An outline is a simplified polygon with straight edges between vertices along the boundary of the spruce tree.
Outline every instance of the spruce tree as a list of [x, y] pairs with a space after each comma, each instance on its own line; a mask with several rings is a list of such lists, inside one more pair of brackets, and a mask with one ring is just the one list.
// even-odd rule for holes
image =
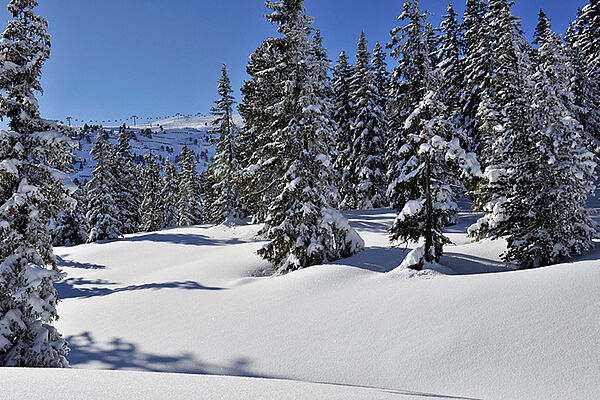
[[479, 106], [490, 89], [490, 81], [496, 68], [495, 59], [493, 55], [496, 43], [495, 32], [489, 29], [489, 18], [488, 7], [485, 0], [467, 0], [466, 7], [463, 17], [462, 27], [464, 43], [464, 56], [462, 60], [464, 75], [460, 97], [461, 123], [468, 138], [468, 148], [480, 155], [482, 154], [483, 140], [477, 128]]
[[550, 28], [550, 21], [544, 11], [540, 8], [538, 17], [538, 21], [534, 33], [534, 37], [533, 44], [540, 46], [546, 35], [547, 30]]
[[378, 41], [376, 43], [373, 51], [372, 70], [375, 86], [379, 95], [379, 106], [387, 115], [389, 104], [389, 93], [390, 75], [387, 69], [387, 65], [386, 61], [387, 55], [385, 51]]
[[130, 143], [133, 133], [125, 130], [120, 130], [118, 137], [118, 142], [115, 156], [113, 164], [113, 173], [116, 185], [115, 192], [115, 204], [119, 212], [118, 218], [120, 223], [119, 229], [122, 234], [134, 233], [138, 231], [141, 218], [140, 212], [141, 194], [140, 183], [137, 176], [134, 161]]
[[46, 31], [47, 21], [32, 11], [37, 5], [36, 1], [14, 0], [7, 6], [12, 16], [0, 42], [0, 116], [9, 118], [12, 132], [0, 131], [0, 294], [0, 366], [31, 367], [68, 367], [66, 342], [51, 324], [58, 316], [56, 308], [58, 296], [53, 284], [63, 278], [52, 249], [52, 238], [48, 228], [49, 219], [56, 219], [58, 211], [74, 201], [70, 196], [76, 188], [62, 171], [70, 165], [73, 145], [66, 137], [56, 132], [45, 131], [54, 125], [40, 118], [35, 92], [43, 92], [40, 83], [41, 67], [50, 55], [50, 38]]
[[86, 216], [87, 208], [87, 195], [84, 187], [78, 187], [71, 195], [72, 201], [62, 210], [58, 214], [55, 218], [51, 219], [50, 227], [53, 239], [53, 246], [76, 245], [86, 243], [89, 230], [89, 224]]
[[144, 165], [142, 169], [141, 183], [142, 187], [142, 200], [140, 208], [141, 220], [140, 227], [141, 231], [148, 232], [157, 231], [161, 229], [164, 223], [163, 204], [163, 199], [161, 199], [161, 183], [160, 168], [157, 162], [157, 157], [151, 153], [147, 153], [144, 157]]
[[189, 150], [185, 144], [180, 155], [179, 168], [180, 172], [179, 177], [177, 197], [178, 223], [179, 226], [188, 226], [198, 224], [202, 222], [201, 196], [201, 187], [196, 167], [196, 163], [194, 157], [194, 152]]
[[23, 133], [31, 133], [38, 131], [54, 130], [59, 127], [52, 121], [41, 119], [35, 92], [44, 93], [39, 80], [43, 64], [50, 56], [50, 36], [47, 32], [47, 23], [46, 19], [34, 13], [33, 9], [39, 4], [34, 0], [11, 0], [8, 6], [12, 18], [8, 23], [7, 29], [2, 33], [2, 39], [0, 43], [0, 64], [2, 68], [0, 72], [0, 117], [7, 116], [10, 120], [9, 125], [11, 130]]
[[113, 240], [123, 235], [120, 230], [119, 211], [116, 205], [115, 190], [117, 187], [117, 183], [113, 174], [114, 169], [112, 161], [116, 151], [113, 145], [109, 143], [106, 132], [99, 128], [96, 138], [96, 142], [90, 152], [92, 160], [96, 162], [96, 166], [92, 172], [92, 177], [86, 186], [88, 194], [88, 209], [87, 216], [90, 226], [90, 231], [88, 235], [88, 242], [94, 242], [100, 240]]
[[352, 183], [352, 191], [342, 201], [342, 207], [349, 209], [366, 209], [383, 207], [387, 205], [386, 192], [387, 187], [385, 161], [385, 136], [387, 121], [385, 110], [381, 108], [381, 98], [376, 86], [371, 66], [371, 56], [367, 49], [367, 42], [364, 32], [362, 32], [358, 44], [357, 62], [350, 83], [351, 96], [350, 97], [354, 118], [351, 124], [352, 144], [350, 159], [350, 171], [349, 178]]
[[164, 220], [162, 228], [171, 228], [177, 226], [177, 214], [178, 216], [177, 205], [178, 179], [178, 172], [176, 166], [172, 163], [168, 157], [167, 157], [164, 164], [164, 171], [161, 183], [160, 198], [162, 199]]
[[335, 169], [339, 175], [339, 181], [338, 188], [342, 203], [340, 207], [345, 207], [343, 199], [351, 197], [354, 189], [352, 172], [352, 154], [354, 142], [351, 126], [354, 119], [354, 108], [351, 103], [351, 90], [350, 86], [353, 73], [353, 67], [348, 61], [346, 53], [342, 51], [339, 57], [339, 60], [333, 71], [334, 80], [333, 85], [333, 94], [332, 103], [334, 112], [333, 117], [337, 125], [338, 130], [336, 134], [336, 149], [337, 153], [334, 165]]
[[493, 237], [506, 237], [509, 250], [502, 256], [505, 260], [515, 262], [520, 268], [533, 268], [552, 264], [583, 253], [594, 246], [592, 239], [597, 236], [597, 227], [585, 207], [587, 197], [594, 192], [595, 170], [594, 156], [586, 148], [582, 127], [573, 116], [573, 97], [569, 90], [570, 82], [574, 74], [562, 50], [560, 38], [547, 26], [539, 41], [540, 45], [538, 52], [539, 65], [532, 79], [535, 85], [532, 106], [533, 133], [519, 138], [519, 154], [511, 156], [511, 164], [505, 167], [505, 172], [499, 177], [512, 183], [511, 189], [498, 207], [493, 224], [489, 219], [482, 219], [476, 229], [483, 223], [486, 232]]
[[215, 101], [215, 106], [211, 111], [215, 119], [213, 123], [216, 127], [209, 132], [218, 135], [216, 154], [213, 160], [212, 177], [214, 179], [209, 190], [214, 192], [215, 198], [211, 201], [210, 212], [205, 214], [207, 219], [218, 224], [238, 221], [242, 216], [242, 207], [236, 191], [235, 178], [240, 170], [240, 164], [238, 159], [236, 137], [237, 129], [232, 119], [234, 102], [233, 94], [225, 63], [222, 69], [222, 75], [218, 83], [218, 93], [220, 98]]
[[438, 67], [442, 69], [444, 78], [442, 84], [442, 90], [447, 103], [448, 111], [449, 115], [462, 123], [462, 111], [460, 105], [460, 101], [462, 93], [462, 84], [464, 80], [464, 71], [462, 61], [464, 43], [461, 32], [461, 28], [456, 13], [450, 4], [441, 24], [441, 30], [443, 33], [441, 39], [441, 44], [438, 57], [439, 61]]
[[335, 128], [335, 123], [328, 114], [330, 107], [328, 99], [320, 97], [322, 84], [316, 81], [320, 67], [314, 56], [314, 48], [308, 36], [311, 30], [312, 18], [306, 15], [303, 0], [267, 1], [267, 7], [274, 11], [267, 17], [270, 22], [278, 25], [278, 32], [282, 34], [282, 56], [277, 62], [282, 78], [278, 83], [281, 90], [281, 100], [274, 112], [273, 135], [274, 145], [282, 149], [276, 162], [284, 167], [285, 175], [278, 178], [283, 189], [269, 208], [267, 218], [269, 243], [259, 250], [258, 254], [273, 264], [278, 271], [282, 273], [352, 255], [363, 248], [364, 244], [342, 215], [329, 207], [328, 193], [333, 173], [328, 155], [330, 142]]
[[386, 163], [388, 167], [387, 176], [389, 184], [387, 191], [387, 195], [393, 208], [400, 209], [404, 206], [406, 200], [402, 191], [398, 192], [392, 183], [400, 177], [401, 171], [400, 167], [404, 156], [402, 149], [408, 135], [414, 132], [416, 125], [409, 129], [405, 127], [406, 120], [419, 104], [426, 92], [426, 78], [433, 68], [431, 61], [430, 52], [424, 36], [427, 13], [422, 13], [419, 7], [418, 1], [406, 0], [403, 7], [403, 11], [398, 19], [403, 23], [391, 31], [392, 40], [386, 46], [391, 49], [391, 54], [398, 62], [391, 75], [390, 94], [389, 137], [387, 143]]
[[281, 165], [273, 162], [281, 150], [274, 146], [272, 138], [274, 119], [272, 110], [279, 102], [281, 98], [281, 92], [278, 84], [281, 79], [281, 66], [277, 64], [277, 60], [281, 58], [281, 51], [284, 41], [280, 38], [269, 38], [250, 56], [247, 72], [251, 79], [245, 81], [241, 90], [243, 99], [238, 108], [244, 122], [238, 142], [242, 172], [238, 178], [238, 192], [242, 201], [252, 215], [254, 222], [264, 222], [268, 207], [281, 189], [277, 185], [280, 181], [271, 177], [281, 177], [284, 172]]

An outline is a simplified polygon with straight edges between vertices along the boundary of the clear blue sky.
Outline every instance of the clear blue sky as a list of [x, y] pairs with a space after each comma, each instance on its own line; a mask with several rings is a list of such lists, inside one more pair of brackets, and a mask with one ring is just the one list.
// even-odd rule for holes
[[[63, 120], [68, 116], [84, 120], [116, 120], [136, 114], [141, 117], [161, 117], [178, 113], [187, 114], [208, 113], [216, 94], [216, 82], [223, 61], [228, 63], [237, 101], [249, 54], [267, 37], [275, 35], [275, 29], [263, 18], [267, 11], [262, 0], [108, 0], [98, 1], [64, 0], [40, 0], [37, 12], [48, 19], [52, 42], [52, 56], [44, 67], [42, 83], [46, 93], [40, 99], [41, 114], [46, 118]], [[360, 30], [365, 29], [371, 48], [377, 39], [384, 44], [389, 38], [389, 30], [395, 26], [404, 0], [306, 0], [307, 12], [315, 18], [315, 26], [321, 29], [331, 59], [336, 60], [342, 49], [354, 55]], [[513, 11], [523, 19], [528, 38], [532, 34], [540, 7], [544, 8], [557, 32], [564, 33], [568, 24], [575, 16], [577, 8], [586, 5], [588, 0], [517, 0]], [[421, 0], [421, 7], [432, 12], [431, 22], [437, 26], [449, 2], [436, 0]], [[453, 3], [460, 16], [463, 12], [465, 0], [459, 0]], [[3, 6], [0, 17], [4, 23], [10, 16]]]

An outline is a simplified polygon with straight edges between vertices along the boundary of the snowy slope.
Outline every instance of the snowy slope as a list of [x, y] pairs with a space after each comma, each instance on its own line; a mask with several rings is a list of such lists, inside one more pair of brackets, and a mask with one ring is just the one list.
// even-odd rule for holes
[[[186, 145], [199, 156], [198, 163], [198, 172], [205, 171], [208, 160], [215, 155], [215, 146], [210, 140], [212, 136], [207, 132], [211, 128], [213, 117], [189, 117], [179, 116], [145, 125], [140, 125], [129, 128], [128, 131], [134, 132], [135, 138], [130, 142], [133, 154], [140, 157], [151, 151], [162, 160], [169, 157], [172, 162], [181, 152], [183, 145]], [[95, 142], [96, 132], [90, 132], [78, 140], [80, 147], [75, 152], [75, 158], [74, 163], [75, 171], [71, 176], [81, 182], [89, 180], [95, 163], [91, 160], [89, 153]], [[103, 127], [109, 134], [109, 141], [114, 144], [117, 142], [119, 127]], [[242, 123], [240, 115], [234, 115], [234, 122], [240, 127]], [[147, 129], [151, 130], [151, 137], [145, 136], [141, 133]]]
[[[70, 340], [70, 360], [74, 368], [173, 372], [278, 379], [395, 389], [397, 398], [422, 398], [420, 392], [439, 398], [518, 399], [600, 399], [600, 249], [571, 263], [529, 271], [515, 271], [498, 261], [505, 244], [500, 241], [471, 244], [465, 237], [465, 228], [476, 216], [462, 213], [460, 224], [448, 230], [456, 245], [448, 247], [440, 268], [419, 273], [393, 270], [408, 252], [389, 247], [386, 230], [395, 215], [389, 210], [350, 212], [351, 222], [365, 240], [368, 250], [349, 259], [280, 276], [269, 276], [269, 266], [254, 254], [262, 242], [255, 237], [260, 226], [224, 227], [198, 226], [130, 236], [120, 241], [55, 249], [69, 278], [58, 285], [61, 296], [59, 330]], [[272, 381], [238, 381], [234, 384], [265, 391], [258, 398], [271, 398]], [[383, 398], [394, 391], [380, 391], [367, 398]], [[242, 390], [224, 398], [245, 398]], [[335, 398], [331, 394], [304, 398]]]
[[71, 400], [139, 400], [158, 399], [162, 400], [183, 399], [236, 399], [251, 400], [262, 399], [295, 400], [317, 399], [338, 400], [407, 399], [432, 400], [440, 399], [440, 395], [434, 394], [409, 392], [383, 388], [375, 388], [324, 384], [320, 383], [218, 376], [183, 375], [179, 374], [68, 370], [4, 369], [0, 369], [0, 379], [4, 382], [36, 382], [36, 385], [4, 385], [0, 395], [0, 399], [38, 400], [52, 394], [52, 399]]

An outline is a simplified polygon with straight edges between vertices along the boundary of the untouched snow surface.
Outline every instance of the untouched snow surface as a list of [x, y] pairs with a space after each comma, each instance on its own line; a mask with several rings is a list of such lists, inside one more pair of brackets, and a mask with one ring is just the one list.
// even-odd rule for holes
[[[260, 226], [212, 227], [207, 225], [131, 235], [118, 241], [55, 249], [68, 278], [58, 285], [60, 296], [58, 330], [68, 338], [71, 349], [69, 360], [74, 368], [142, 371], [162, 374], [124, 372], [0, 370], [0, 381], [16, 383], [3, 388], [0, 398], [39, 398], [38, 394], [80, 389], [85, 396], [66, 394], [63, 398], [117, 398], [121, 391], [125, 398], [330, 399], [561, 399], [599, 399], [600, 391], [600, 249], [567, 264], [518, 272], [498, 260], [506, 245], [502, 241], [471, 243], [465, 236], [466, 227], [477, 219], [477, 215], [461, 214], [460, 223], [446, 230], [455, 246], [447, 246], [440, 264], [422, 272], [395, 270], [411, 248], [390, 248], [386, 231], [396, 216], [390, 209], [346, 213], [366, 243], [366, 251], [347, 259], [281, 276], [270, 276], [269, 266], [254, 253], [264, 242], [256, 238]], [[167, 372], [203, 375], [163, 374]], [[61, 382], [59, 388], [49, 382]]]

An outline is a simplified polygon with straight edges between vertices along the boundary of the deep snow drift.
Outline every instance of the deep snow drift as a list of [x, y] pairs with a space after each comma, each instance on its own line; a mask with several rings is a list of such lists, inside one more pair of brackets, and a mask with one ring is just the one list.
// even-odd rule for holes
[[[106, 380], [111, 392], [139, 387], [148, 388], [149, 398], [167, 398], [157, 381], [183, 390], [180, 397], [215, 398], [294, 398], [529, 399], [597, 399], [600, 395], [600, 249], [567, 264], [527, 271], [515, 271], [498, 260], [505, 244], [501, 241], [472, 243], [465, 236], [466, 227], [478, 216], [462, 213], [459, 224], [447, 229], [454, 246], [448, 246], [440, 266], [420, 273], [394, 269], [408, 252], [403, 248], [390, 248], [386, 230], [396, 215], [390, 209], [346, 213], [365, 241], [367, 250], [351, 258], [281, 276], [270, 276], [269, 266], [253, 253], [264, 243], [256, 237], [260, 226], [216, 227], [202, 226], [131, 235], [119, 241], [55, 249], [68, 276], [58, 287], [61, 297], [59, 331], [68, 338], [71, 347], [70, 362], [74, 368], [190, 373], [203, 375], [59, 372], [0, 371], [3, 383], [9, 379], [44, 381], [62, 373], [63, 386], [84, 390], [98, 390], [97, 399], [103, 391], [89, 382]], [[38, 389], [9, 387], [8, 393], [18, 393], [35, 398]], [[337, 384], [330, 386], [288, 381]]]

